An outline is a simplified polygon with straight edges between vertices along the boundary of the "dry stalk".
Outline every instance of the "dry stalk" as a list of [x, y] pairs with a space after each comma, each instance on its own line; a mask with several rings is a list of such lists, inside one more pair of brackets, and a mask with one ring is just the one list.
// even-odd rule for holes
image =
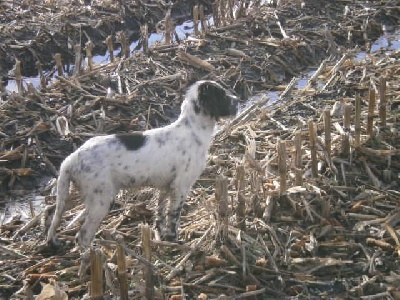
[[[0, 80], [0, 93], [5, 93], [5, 88], [2, 80]], [[0, 148], [3, 149], [2, 145], [0, 143]]]
[[328, 60], [326, 59], [322, 61], [322, 62], [318, 68], [315, 72], [310, 78], [306, 86], [306, 89], [309, 89], [314, 83], [315, 85], [316, 80], [317, 80], [319, 75], [325, 70]]
[[208, 236], [213, 228], [213, 226], [210, 226], [203, 235], [196, 243], [194, 246], [185, 256], [178, 264], [166, 277], [166, 281], [168, 282], [182, 271], [183, 267], [186, 263], [186, 262], [194, 253], [198, 251], [199, 247], [201, 246]]
[[197, 37], [200, 33], [198, 28], [199, 20], [199, 6], [197, 5], [196, 4], [193, 8], [193, 18], [194, 32]]
[[[267, 245], [263, 239], [261, 238], [259, 238], [260, 243], [264, 246], [265, 253], [272, 268], [278, 275], [280, 272], [279, 268], [276, 262]], [[285, 283], [282, 276], [278, 276], [278, 279], [282, 285], [283, 287]]]
[[331, 76], [328, 80], [324, 87], [320, 90], [322, 91], [326, 90], [331, 84], [334, 80], [337, 75], [338, 74], [336, 74], [339, 69], [347, 59], [348, 55], [346, 52], [341, 58], [335, 65], [332, 69], [331, 72]]
[[149, 48], [148, 37], [148, 25], [146, 24], [140, 27], [141, 36], [143, 47], [143, 51], [145, 54], [148, 53]]
[[284, 39], [289, 39], [289, 37], [283, 27], [276, 12], [274, 12], [275, 20], [276, 18], [276, 23], [278, 26]]
[[314, 178], [318, 177], [318, 164], [317, 160], [316, 143], [316, 127], [315, 123], [311, 120], [308, 122], [309, 132], [310, 147], [311, 155], [311, 167], [312, 175]]
[[245, 243], [242, 243], [240, 246], [241, 253], [242, 257], [242, 277], [243, 281], [245, 279], [247, 274], [247, 270], [246, 265], [247, 267], [246, 251], [246, 247]]
[[212, 12], [215, 26], [218, 27], [220, 26], [219, 11], [219, 1], [214, 1], [212, 4]]
[[350, 121], [351, 105], [346, 103], [344, 107], [344, 130], [345, 132], [343, 138], [343, 143], [342, 154], [345, 156], [343, 157], [348, 157], [350, 154]]
[[206, 70], [209, 71], [214, 71], [215, 69], [215, 67], [213, 65], [206, 61], [201, 59], [196, 56], [190, 54], [183, 51], [179, 51], [178, 54], [178, 58], [181, 60], [186, 62], [195, 67], [201, 68]]
[[253, 170], [250, 173], [251, 198], [250, 201], [251, 209], [255, 215], [261, 217], [262, 215], [261, 205], [260, 201], [259, 192], [262, 184], [261, 183], [261, 177], [260, 177], [258, 172]]
[[173, 26], [173, 22], [171, 16], [171, 10], [168, 10], [165, 17], [165, 43], [167, 44], [171, 44], [171, 37], [174, 30]]
[[93, 67], [93, 62], [92, 58], [93, 56], [92, 52], [94, 47], [94, 43], [90, 40], [86, 43], [86, 54], [88, 66], [88, 70], [91, 71], [92, 71]]
[[295, 136], [294, 140], [295, 150], [295, 183], [297, 186], [301, 186], [303, 182], [303, 178], [302, 161], [302, 150], [301, 145], [302, 147], [301, 131], [298, 131]]
[[219, 229], [218, 233], [220, 237], [221, 244], [224, 244], [226, 240], [228, 234], [229, 218], [228, 193], [228, 178], [220, 176], [216, 179], [215, 190], [215, 197], [218, 204], [218, 209], [219, 223], [217, 227]]
[[239, 266], [242, 264], [240, 262], [236, 257], [229, 249], [226, 245], [222, 245], [220, 248], [221, 252], [225, 254], [228, 259], [236, 265]]
[[330, 111], [329, 109], [325, 109], [324, 112], [324, 122], [325, 140], [325, 146], [327, 153], [329, 161], [331, 161], [331, 144], [332, 140], [331, 135], [331, 118]]
[[292, 79], [280, 96], [280, 100], [285, 100], [289, 98], [291, 92], [295, 86], [299, 78], [295, 77], [292, 78]]
[[234, 17], [233, 8], [234, 10], [234, 4], [235, 0], [227, 0], [227, 17], [232, 20]]
[[367, 127], [366, 131], [367, 135], [371, 136], [373, 132], [374, 111], [375, 107], [375, 103], [376, 99], [375, 90], [373, 87], [370, 87], [369, 92], [369, 103], [368, 112], [367, 123]]
[[365, 158], [364, 160], [363, 158], [362, 162], [366, 172], [368, 176], [374, 187], [378, 188], [378, 189], [382, 187], [382, 183], [380, 181], [374, 174], [370, 168]]
[[[148, 299], [154, 299], [155, 292], [154, 289], [153, 272], [152, 268], [147, 265], [143, 265], [143, 272], [145, 283], [145, 298]], [[147, 261], [151, 262], [151, 230], [149, 225], [144, 223], [141, 227], [141, 233], [143, 249], [144, 256]]]
[[[43, 89], [44, 88], [46, 87], [46, 81], [43, 71], [40, 61], [37, 61], [36, 63], [36, 67], [37, 67], [40, 78], [40, 82]], [[56, 61], [57, 63], [57, 58]]]
[[205, 17], [204, 9], [204, 5], [201, 4], [199, 7], [199, 14], [201, 29], [203, 33], [207, 31], [207, 25]]
[[323, 218], [328, 219], [329, 219], [331, 214], [329, 213], [331, 212], [330, 197], [322, 197], [321, 200], [321, 214]]
[[105, 43], [109, 52], [110, 58], [111, 63], [113, 63], [115, 59], [114, 58], [114, 47], [112, 39], [112, 36], [110, 35], [106, 38]]
[[128, 300], [128, 285], [126, 267], [126, 259], [125, 252], [124, 248], [122, 244], [118, 243], [117, 246], [117, 258], [118, 272], [118, 276], [120, 291], [120, 299], [123, 300]]
[[236, 212], [237, 226], [243, 231], [245, 231], [246, 227], [245, 221], [246, 219], [246, 207], [245, 194], [244, 196], [245, 190], [245, 169], [243, 165], [239, 165], [241, 166], [237, 166], [236, 171], [237, 194], [237, 200], [238, 202]]
[[361, 98], [359, 94], [357, 92], [355, 99], [355, 147], [359, 147], [360, 146], [361, 138]]
[[226, 26], [227, 22], [226, 4], [226, 2], [229, 0], [220, 0], [219, 3], [219, 7], [220, 25], [222, 26]]
[[280, 177], [280, 196], [286, 195], [287, 187], [287, 179], [286, 181], [287, 176], [287, 172], [286, 163], [287, 159], [286, 150], [286, 141], [285, 141], [280, 140], [278, 144], [278, 165]]
[[75, 56], [75, 60], [74, 67], [73, 76], [76, 76], [80, 74], [81, 72], [82, 54], [81, 51], [81, 47], [80, 45], [76, 45], [74, 46]]
[[265, 202], [266, 206], [265, 205], [265, 209], [263, 213], [263, 219], [268, 222], [271, 218], [274, 206], [274, 197], [270, 196], [272, 195], [267, 195]]
[[63, 76], [63, 67], [62, 62], [61, 55], [60, 53], [56, 53], [54, 56], [55, 61], [56, 63], [57, 71], [59, 76]]
[[379, 92], [380, 103], [379, 106], [379, 112], [380, 122], [381, 126], [386, 126], [386, 79], [385, 77], [381, 77], [380, 79]]
[[130, 55], [129, 41], [128, 40], [126, 35], [124, 31], [120, 31], [117, 36], [118, 39], [121, 44], [122, 52], [124, 58], [128, 58]]
[[18, 94], [21, 95], [23, 95], [22, 76], [21, 69], [21, 62], [20, 60], [16, 60], [15, 67], [15, 78], [17, 85]]
[[369, 37], [368, 39], [367, 31], [368, 23], [368, 19], [364, 19], [363, 22], [362, 26], [361, 24], [361, 29], [363, 34], [363, 38], [365, 42], [365, 44], [370, 46]]
[[91, 249], [90, 253], [91, 265], [91, 278], [90, 293], [91, 299], [103, 299], [103, 284], [104, 280], [103, 276], [102, 253], [100, 249]]

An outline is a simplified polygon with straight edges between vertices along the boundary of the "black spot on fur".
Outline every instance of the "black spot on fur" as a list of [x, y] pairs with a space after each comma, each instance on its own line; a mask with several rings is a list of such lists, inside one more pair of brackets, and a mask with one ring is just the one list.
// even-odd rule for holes
[[195, 142], [199, 147], [202, 146], [202, 143], [198, 137], [193, 131], [192, 133], [192, 137]]
[[189, 169], [191, 161], [191, 158], [189, 158], [186, 164], [185, 168], [185, 172], [187, 172]]
[[118, 134], [115, 135], [118, 141], [124, 145], [127, 150], [131, 150], [132, 151], [137, 150], [144, 146], [146, 142], [147, 136], [143, 135], [143, 133], [139, 132], [134, 132], [136, 133]]
[[129, 167], [125, 165], [123, 168], [125, 170], [129, 169], [127, 168]]
[[177, 172], [176, 171], [176, 167], [174, 165], [171, 169], [171, 173]]
[[101, 194], [103, 192], [102, 189], [98, 188], [95, 188], [93, 191], [94, 194]]
[[165, 139], [164, 139], [160, 137], [156, 137], [156, 142], [158, 143], [159, 147], [164, 146], [166, 142]]
[[184, 121], [184, 125], [189, 128], [191, 128], [191, 123], [188, 118], [185, 118]]
[[91, 171], [91, 166], [90, 166], [86, 164], [82, 161], [80, 161], [80, 170], [81, 172], [90, 173]]

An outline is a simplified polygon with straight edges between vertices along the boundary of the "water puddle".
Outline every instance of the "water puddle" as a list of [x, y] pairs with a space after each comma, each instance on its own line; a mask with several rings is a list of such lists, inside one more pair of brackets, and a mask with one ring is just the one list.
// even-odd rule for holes
[[[400, 49], [400, 29], [395, 30], [390, 32], [387, 32], [375, 41], [371, 46], [370, 52], [369, 53], [374, 53], [378, 51], [385, 51], [385, 53], [389, 54], [395, 51]], [[369, 52], [364, 51], [360, 51], [355, 57], [356, 61], [360, 61], [368, 59], [368, 53]]]
[[[175, 27], [176, 36], [181, 40], [185, 39], [194, 32], [194, 25], [193, 21], [188, 20]], [[102, 65], [106, 64], [110, 62], [110, 55], [108, 50], [105, 55], [93, 55], [93, 62], [98, 65]], [[148, 41], [150, 47], [165, 40], [164, 35], [158, 32], [150, 34]], [[33, 85], [35, 88], [40, 89], [40, 79], [39, 75], [29, 77], [24, 77], [23, 81], [24, 87], [29, 83]], [[131, 54], [143, 50], [142, 42], [141, 38], [133, 41], [130, 45]], [[5, 87], [8, 92], [18, 92], [17, 85], [15, 80], [10, 79]], [[51, 70], [45, 70], [44, 73], [45, 77], [50, 79], [50, 81], [54, 80], [56, 72], [54, 72]], [[121, 52], [121, 47], [113, 51], [114, 57], [119, 56]], [[214, 24], [213, 18], [209, 17], [207, 20], [208, 25], [211, 26]], [[74, 65], [70, 65], [68, 69], [72, 70]], [[66, 69], [66, 66], [63, 67]]]
[[[22, 195], [7, 196], [0, 204], [0, 225], [10, 223], [13, 219], [17, 218], [22, 221], [30, 219], [40, 213], [44, 208], [46, 206], [45, 201], [45, 196], [41, 195], [42, 192], [50, 190], [55, 184], [55, 179], [47, 176], [40, 180], [39, 185], [37, 189], [27, 193], [23, 191], [26, 194]], [[20, 191], [16, 191], [17, 194]]]
[[[368, 56], [369, 53], [374, 53], [378, 51], [385, 51], [385, 53], [390, 54], [394, 51], [400, 50], [400, 29], [394, 30], [389, 31], [385, 31], [385, 34], [383, 35], [372, 44], [369, 52], [363, 51], [359, 51], [355, 56], [355, 60], [359, 62], [365, 60], [369, 59]], [[260, 107], [270, 107], [280, 99], [281, 92], [273, 91], [268, 91], [268, 92], [260, 94], [255, 95], [251, 97], [239, 108], [239, 114], [255, 104], [261, 101], [264, 103]], [[310, 79], [315, 73], [317, 69], [315, 68], [310, 68], [303, 73], [297, 81], [294, 88], [299, 90], [306, 88], [308, 83]], [[324, 83], [317, 81], [316, 84], [316, 89], [323, 87]]]
[[23, 197], [18, 197], [18, 202], [11, 198], [5, 202], [4, 209], [1, 210], [0, 217], [0, 225], [10, 223], [15, 217], [22, 221], [28, 220], [32, 218], [41, 212], [45, 206], [44, 196], [30, 195]]

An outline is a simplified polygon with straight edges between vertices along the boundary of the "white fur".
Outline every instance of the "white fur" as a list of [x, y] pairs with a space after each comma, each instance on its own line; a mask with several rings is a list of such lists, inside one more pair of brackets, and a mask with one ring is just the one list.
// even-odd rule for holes
[[[171, 124], [161, 128], [149, 130], [135, 136], [125, 135], [126, 142], [121, 141], [121, 136], [117, 135], [98, 136], [90, 139], [65, 159], [61, 165], [57, 188], [57, 200], [56, 211], [48, 234], [47, 241], [52, 243], [68, 198], [70, 181], [74, 182], [82, 194], [86, 209], [85, 221], [78, 234], [78, 245], [85, 247], [89, 246], [104, 217], [108, 214], [110, 208], [118, 191], [123, 188], [149, 186], [160, 189], [161, 193], [157, 212], [156, 225], [163, 238], [172, 239], [176, 238], [180, 212], [188, 192], [205, 167], [207, 154], [212, 138], [213, 129], [218, 117], [212, 117], [203, 111], [199, 112], [197, 108], [202, 105], [199, 101], [200, 85], [204, 90], [210, 86], [217, 89], [224, 89], [213, 81], [199, 81], [189, 89], [182, 104], [180, 117]], [[164, 211], [164, 200], [168, 195], [170, 199], [168, 209]], [[131, 148], [126, 146], [132, 141]], [[139, 144], [143, 137], [144, 144]]]

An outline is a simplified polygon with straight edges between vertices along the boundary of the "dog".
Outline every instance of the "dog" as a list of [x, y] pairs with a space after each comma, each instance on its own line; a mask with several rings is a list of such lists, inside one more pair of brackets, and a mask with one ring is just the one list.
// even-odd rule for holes
[[[90, 246], [98, 229], [114, 203], [114, 198], [120, 189], [147, 186], [159, 189], [160, 193], [156, 215], [155, 226], [163, 240], [173, 241], [177, 239], [180, 215], [183, 204], [191, 187], [200, 176], [205, 167], [208, 151], [212, 140], [214, 127], [219, 118], [233, 116], [237, 113], [238, 99], [215, 81], [198, 81], [189, 88], [181, 107], [181, 113], [176, 121], [167, 126], [142, 132], [106, 135], [91, 138], [62, 162], [57, 183], [57, 192], [55, 213], [47, 235], [47, 243], [51, 245], [57, 245], [56, 230], [60, 223], [69, 194], [71, 180], [81, 193], [85, 206], [85, 219], [77, 235], [77, 244], [84, 249]], [[165, 200], [168, 196], [170, 200], [165, 210]]]

